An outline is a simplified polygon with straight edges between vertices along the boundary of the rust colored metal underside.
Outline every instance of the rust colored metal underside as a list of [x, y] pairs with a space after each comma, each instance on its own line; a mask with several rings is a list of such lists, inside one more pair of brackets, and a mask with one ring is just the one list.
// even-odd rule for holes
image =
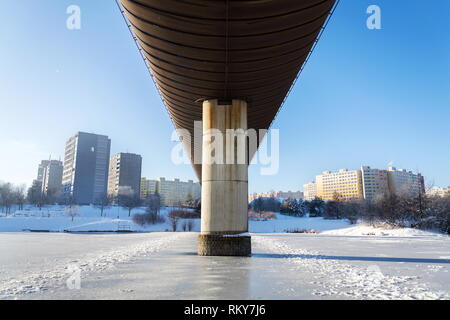
[[[193, 133], [194, 122], [202, 119], [202, 100], [210, 98], [229, 99], [242, 99], [248, 101], [248, 128], [259, 129], [267, 129], [276, 115], [314, 44], [335, 3], [335, 0], [255, 0], [251, 1], [223, 0], [120, 0], [126, 17], [130, 23], [137, 42], [142, 49], [162, 98], [176, 127], [187, 129]], [[199, 178], [201, 173], [201, 165], [193, 165]]]

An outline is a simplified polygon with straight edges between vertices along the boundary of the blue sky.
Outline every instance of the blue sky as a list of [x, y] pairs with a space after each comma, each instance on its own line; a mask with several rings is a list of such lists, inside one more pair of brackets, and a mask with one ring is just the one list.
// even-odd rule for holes
[[[383, 169], [391, 163], [398, 167], [423, 172], [429, 185], [450, 186], [450, 33], [450, 0], [342, 0], [315, 51], [274, 123], [273, 128], [280, 129], [280, 169], [277, 175], [262, 177], [258, 166], [250, 168], [250, 192], [277, 190], [297, 190], [323, 170], [355, 169], [364, 164]], [[30, 184], [35, 177], [38, 163], [41, 159], [62, 157], [66, 140], [78, 130], [108, 135], [112, 140], [112, 152], [134, 152], [143, 155], [143, 175], [150, 178], [161, 177], [191, 179], [196, 177], [189, 165], [175, 166], [170, 160], [170, 152], [175, 143], [170, 141], [173, 127], [147, 71], [113, 0], [26, 0], [3, 2], [0, 16], [0, 180]], [[66, 29], [66, 8], [72, 4], [79, 5], [82, 13], [82, 30], [73, 31]], [[366, 8], [372, 4], [380, 5], [382, 12], [382, 30], [366, 29]]]

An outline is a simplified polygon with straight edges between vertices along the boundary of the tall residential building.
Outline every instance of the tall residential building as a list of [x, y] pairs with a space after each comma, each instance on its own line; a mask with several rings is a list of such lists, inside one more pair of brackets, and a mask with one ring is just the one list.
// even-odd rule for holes
[[315, 181], [303, 185], [304, 199], [310, 201], [314, 200], [317, 196], [317, 186]]
[[186, 182], [177, 179], [171, 180], [167, 180], [162, 177], [156, 180], [152, 180], [142, 179], [141, 188], [141, 197], [146, 198], [150, 194], [157, 192], [160, 196], [161, 201], [161, 205], [166, 206], [175, 206], [181, 203], [184, 203], [190, 195], [194, 199], [199, 199], [201, 196], [201, 188], [200, 183], [194, 183], [191, 179]]
[[[41, 189], [44, 194], [51, 194], [52, 196], [59, 197], [62, 191], [62, 183], [63, 165], [62, 161], [54, 160], [46, 160], [46, 166], [42, 166], [42, 180], [40, 181], [42, 186]], [[41, 166], [44, 161], [42, 161], [39, 167], [39, 171], [41, 168]]]
[[373, 199], [379, 196], [385, 195], [389, 192], [388, 175], [388, 171], [386, 170], [373, 169], [368, 166], [362, 166], [361, 169], [362, 175], [363, 197], [366, 199]]
[[420, 173], [414, 174], [413, 172], [402, 169], [397, 169], [394, 167], [388, 167], [389, 186], [390, 192], [398, 195], [415, 196], [425, 193], [425, 188], [424, 177]]
[[154, 194], [157, 192], [157, 185], [158, 181], [156, 180], [149, 180], [144, 177], [141, 178], [140, 191], [140, 198], [142, 199], [146, 199], [149, 195]]
[[337, 172], [326, 171], [316, 177], [317, 191], [317, 196], [324, 200], [333, 200], [336, 193], [340, 195], [344, 200], [363, 199], [363, 191], [361, 174], [361, 170], [354, 170], [342, 169]]
[[111, 156], [109, 164], [108, 189], [108, 194], [115, 197], [123, 192], [131, 193], [133, 196], [140, 197], [142, 157], [140, 155], [129, 153], [118, 153], [118, 154]]
[[42, 160], [38, 167], [38, 171], [36, 180], [42, 182], [43, 180], [44, 170], [47, 166], [50, 160]]
[[111, 140], [107, 136], [87, 133], [83, 132], [79, 132], [66, 142], [65, 151], [63, 177], [62, 181], [63, 185], [63, 192], [65, 198], [73, 197], [74, 201], [80, 204], [90, 204], [94, 203], [100, 198], [105, 196], [107, 191], [108, 173]]

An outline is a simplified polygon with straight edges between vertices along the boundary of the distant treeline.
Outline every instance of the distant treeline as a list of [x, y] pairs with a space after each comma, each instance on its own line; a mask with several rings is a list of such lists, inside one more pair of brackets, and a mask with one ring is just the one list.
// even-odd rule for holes
[[285, 199], [282, 201], [276, 198], [258, 198], [252, 201], [249, 206], [251, 210], [258, 212], [269, 211], [278, 212], [288, 215], [301, 217], [308, 214], [311, 217], [322, 217], [326, 219], [348, 219], [351, 223], [355, 223], [359, 220], [368, 224], [376, 226], [380, 224], [387, 224], [393, 227], [410, 227], [422, 229], [427, 229], [438, 230], [446, 233], [450, 233], [450, 195], [445, 197], [429, 196], [421, 193], [416, 196], [401, 196], [393, 194], [381, 195], [373, 200], [360, 200], [344, 201], [340, 194], [335, 194], [332, 201], [324, 201], [319, 198], [309, 201], [293, 199]]

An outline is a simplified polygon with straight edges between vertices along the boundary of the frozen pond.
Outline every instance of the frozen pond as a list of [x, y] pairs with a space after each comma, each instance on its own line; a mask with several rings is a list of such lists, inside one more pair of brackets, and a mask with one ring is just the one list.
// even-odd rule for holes
[[253, 257], [200, 257], [195, 254], [197, 233], [181, 233], [161, 232], [155, 233], [121, 234], [11, 233], [0, 233], [0, 299], [7, 299], [450, 299], [450, 238], [446, 236], [397, 237], [299, 234], [252, 234]]

